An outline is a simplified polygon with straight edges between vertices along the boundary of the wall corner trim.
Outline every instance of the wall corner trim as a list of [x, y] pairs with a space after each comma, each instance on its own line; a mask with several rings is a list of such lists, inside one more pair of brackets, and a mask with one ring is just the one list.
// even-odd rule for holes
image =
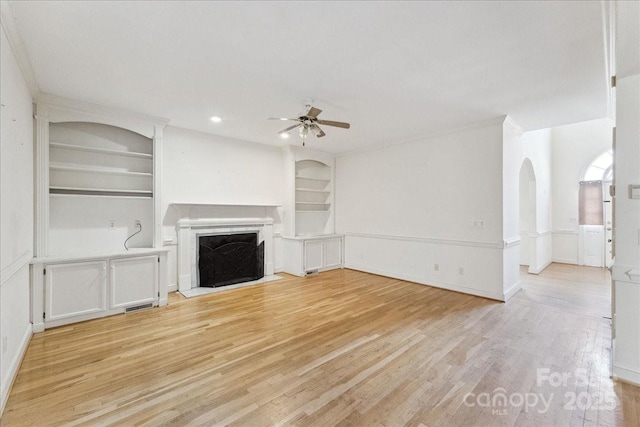
[[2, 27], [6, 35], [12, 50], [16, 58], [17, 62], [32, 98], [34, 100], [39, 96], [40, 90], [38, 85], [28, 56], [21, 36], [17, 26], [13, 12], [11, 9], [11, 5], [7, 0], [0, 2], [0, 19], [2, 23]]

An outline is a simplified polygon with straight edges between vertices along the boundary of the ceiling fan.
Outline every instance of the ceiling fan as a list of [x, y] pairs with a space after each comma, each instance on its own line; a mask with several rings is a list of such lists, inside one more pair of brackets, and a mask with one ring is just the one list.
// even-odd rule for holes
[[299, 118], [271, 118], [268, 120], [285, 120], [298, 122], [296, 124], [278, 132], [281, 135], [288, 135], [290, 131], [296, 128], [299, 128], [299, 134], [302, 140], [302, 144], [304, 147], [306, 138], [309, 132], [313, 133], [318, 138], [322, 137], [326, 135], [322, 129], [318, 125], [332, 126], [346, 129], [350, 129], [350, 123], [318, 119], [318, 115], [323, 111], [313, 106], [312, 107], [311, 102], [305, 102], [305, 112]]

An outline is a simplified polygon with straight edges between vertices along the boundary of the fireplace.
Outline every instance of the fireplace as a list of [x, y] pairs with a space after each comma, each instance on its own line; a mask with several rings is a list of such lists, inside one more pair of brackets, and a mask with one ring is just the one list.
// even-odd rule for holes
[[261, 279], [264, 275], [264, 242], [258, 243], [258, 233], [235, 233], [233, 234], [199, 235], [198, 240], [198, 282], [200, 287], [219, 287]]
[[[274, 274], [273, 253], [273, 218], [203, 218], [201, 219], [180, 219], [177, 225], [178, 247], [178, 287], [181, 292], [200, 287], [221, 286], [217, 282], [237, 283], [231, 277], [237, 273], [238, 278], [247, 278], [256, 275], [270, 276]], [[243, 269], [228, 261], [240, 253], [244, 253], [255, 260], [254, 268]], [[207, 269], [205, 277], [201, 277], [199, 261], [201, 258], [214, 259], [213, 263], [218, 266], [213, 274], [218, 278], [211, 281], [209, 277], [211, 270]], [[207, 247], [204, 255], [200, 251], [200, 238], [206, 238], [203, 242]], [[231, 240], [231, 236], [235, 239], [240, 239], [239, 245], [226, 246]], [[218, 251], [218, 255], [212, 257], [208, 252], [211, 248]], [[262, 272], [258, 265], [262, 260]], [[241, 235], [249, 235], [249, 237], [236, 237]], [[217, 244], [223, 241], [226, 243]]]

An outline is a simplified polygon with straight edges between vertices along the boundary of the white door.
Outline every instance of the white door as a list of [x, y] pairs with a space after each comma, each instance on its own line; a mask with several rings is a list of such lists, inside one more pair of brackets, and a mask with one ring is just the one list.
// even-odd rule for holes
[[582, 260], [581, 265], [599, 267], [604, 267], [604, 227], [601, 225], [582, 225], [581, 228], [582, 252], [581, 256]]
[[111, 270], [110, 272], [111, 294], [110, 308], [124, 307], [153, 302], [158, 299], [158, 257], [154, 255], [141, 257], [111, 260], [110, 265]]
[[304, 242], [304, 273], [314, 270], [320, 270], [323, 266], [323, 244], [322, 240], [309, 240]]
[[609, 268], [612, 264], [612, 248], [613, 230], [612, 232], [613, 225], [612, 202], [608, 201], [605, 201], [604, 206], [605, 240], [604, 244], [605, 248], [605, 267]]
[[53, 321], [96, 313], [106, 310], [106, 261], [101, 261], [52, 265], [47, 265], [45, 269], [45, 321]]
[[324, 240], [323, 255], [324, 260], [323, 267], [327, 269], [336, 267], [340, 267], [342, 264], [342, 238], [336, 238]]

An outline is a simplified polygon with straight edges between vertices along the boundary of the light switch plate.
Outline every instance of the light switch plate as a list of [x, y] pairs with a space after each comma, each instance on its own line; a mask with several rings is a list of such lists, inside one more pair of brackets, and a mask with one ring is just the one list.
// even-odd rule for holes
[[630, 196], [631, 199], [640, 199], [640, 184], [630, 184], [629, 188]]

